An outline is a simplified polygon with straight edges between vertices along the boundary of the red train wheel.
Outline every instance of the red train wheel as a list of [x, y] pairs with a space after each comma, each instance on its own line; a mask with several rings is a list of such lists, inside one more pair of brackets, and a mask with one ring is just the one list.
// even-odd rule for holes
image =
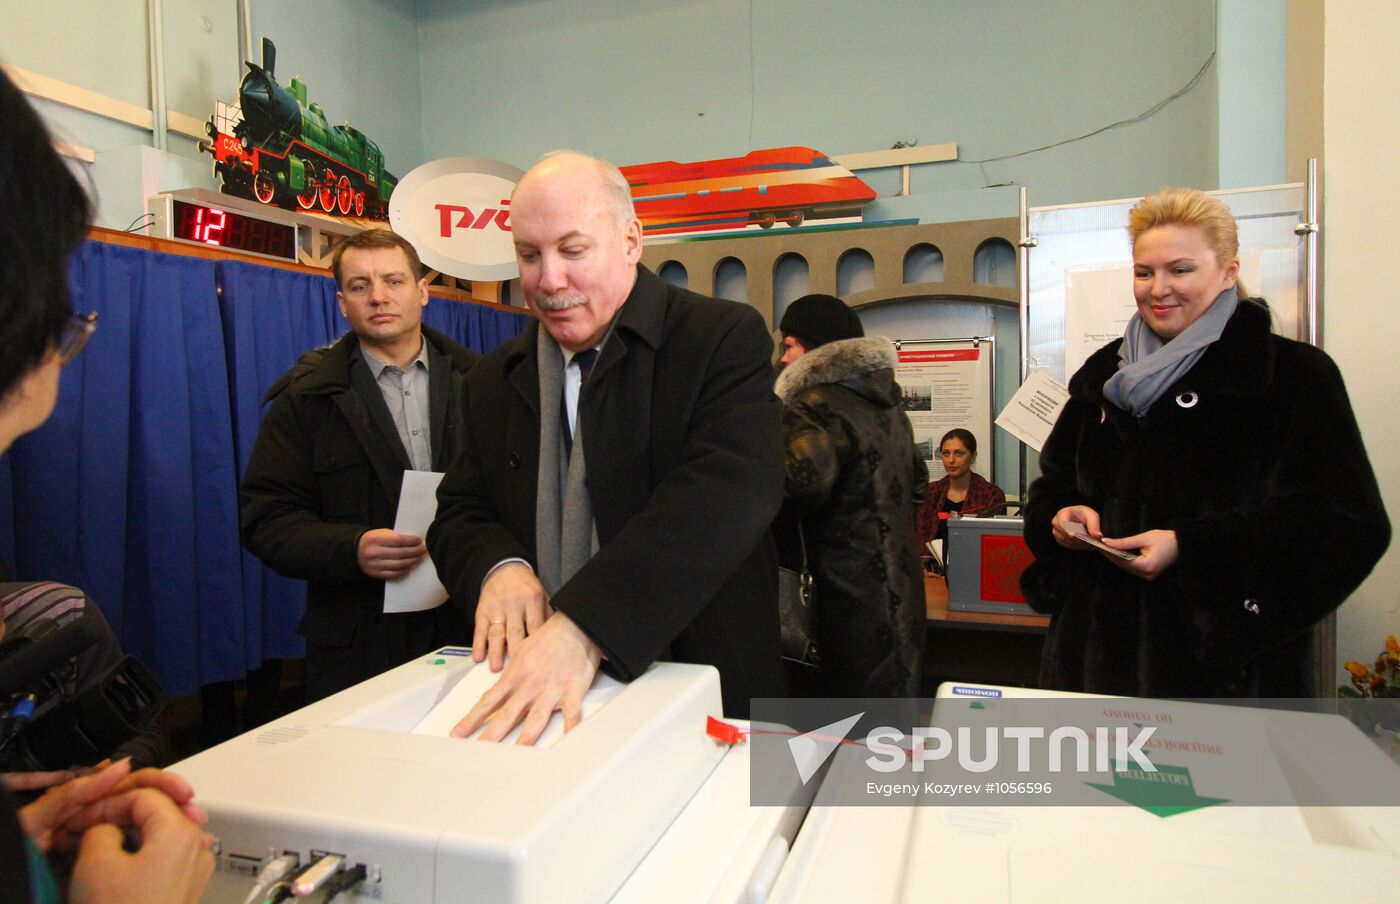
[[802, 225], [805, 219], [805, 212], [801, 210], [792, 211], [791, 215], [786, 218], [787, 225], [791, 227], [797, 227]]
[[348, 215], [352, 209], [355, 193], [347, 176], [342, 175], [338, 180], [337, 193], [338, 208], [341, 215]]
[[336, 179], [331, 169], [326, 169], [319, 190], [319, 202], [322, 209], [329, 213], [334, 212], [336, 204]]
[[354, 211], [357, 217], [363, 216], [365, 203], [365, 193], [362, 191], [355, 193]]
[[253, 194], [260, 203], [269, 204], [273, 202], [276, 192], [276, 182], [266, 170], [259, 170], [253, 180]]

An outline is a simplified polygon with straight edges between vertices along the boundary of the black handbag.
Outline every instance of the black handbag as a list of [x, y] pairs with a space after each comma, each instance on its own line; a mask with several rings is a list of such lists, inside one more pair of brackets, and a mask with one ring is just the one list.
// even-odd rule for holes
[[803, 529], [799, 522], [798, 536], [801, 553], [801, 571], [778, 567], [778, 584], [782, 658], [814, 669], [819, 663], [817, 646], [813, 638], [812, 617], [815, 594], [814, 579], [808, 565]]

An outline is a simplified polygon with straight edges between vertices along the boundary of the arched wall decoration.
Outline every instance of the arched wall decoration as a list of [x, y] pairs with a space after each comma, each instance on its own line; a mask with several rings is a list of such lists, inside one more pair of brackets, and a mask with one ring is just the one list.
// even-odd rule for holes
[[[973, 301], [1013, 308], [1019, 307], [1018, 286], [995, 286], [974, 282], [974, 259], [977, 248], [990, 238], [1000, 238], [1016, 246], [1020, 238], [1017, 217], [957, 222], [812, 231], [795, 231], [761, 235], [659, 243], [644, 248], [642, 262], [654, 271], [669, 260], [682, 264], [690, 276], [689, 289], [704, 294], [714, 294], [714, 274], [721, 261], [733, 257], [746, 266], [746, 301], [760, 312], [771, 329], [774, 325], [774, 273], [778, 260], [791, 252], [799, 255], [809, 264], [809, 292], [836, 294], [839, 259], [849, 250], [859, 248], [869, 253], [874, 262], [874, 287], [844, 298], [853, 308], [908, 300]], [[907, 252], [919, 245], [933, 245], [943, 253], [943, 280], [908, 284], [903, 281]]]

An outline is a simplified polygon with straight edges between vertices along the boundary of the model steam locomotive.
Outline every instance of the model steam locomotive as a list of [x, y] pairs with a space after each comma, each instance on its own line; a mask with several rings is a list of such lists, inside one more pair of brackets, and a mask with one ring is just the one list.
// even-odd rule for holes
[[319, 103], [307, 103], [307, 86], [294, 76], [285, 89], [274, 78], [276, 49], [270, 39], [262, 39], [263, 66], [247, 61], [248, 73], [240, 83], [238, 107], [221, 103], [205, 128], [211, 141], [200, 145], [214, 156], [214, 169], [224, 191], [272, 205], [355, 217], [386, 218], [388, 201], [398, 180], [384, 169], [383, 156], [377, 144], [349, 124], [330, 126]]

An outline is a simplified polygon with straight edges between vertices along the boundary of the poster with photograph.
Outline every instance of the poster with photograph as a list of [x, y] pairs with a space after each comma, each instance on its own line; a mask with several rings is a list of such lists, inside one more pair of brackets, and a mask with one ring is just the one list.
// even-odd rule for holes
[[990, 400], [992, 375], [990, 345], [972, 340], [959, 340], [954, 342], [902, 342], [898, 355], [899, 361], [896, 378], [901, 390], [901, 408], [910, 419], [916, 444], [927, 463], [930, 481], [941, 479], [945, 474], [938, 452], [938, 443], [949, 429], [962, 428], [971, 431], [978, 441], [979, 455], [975, 471], [987, 477], [993, 473]]

